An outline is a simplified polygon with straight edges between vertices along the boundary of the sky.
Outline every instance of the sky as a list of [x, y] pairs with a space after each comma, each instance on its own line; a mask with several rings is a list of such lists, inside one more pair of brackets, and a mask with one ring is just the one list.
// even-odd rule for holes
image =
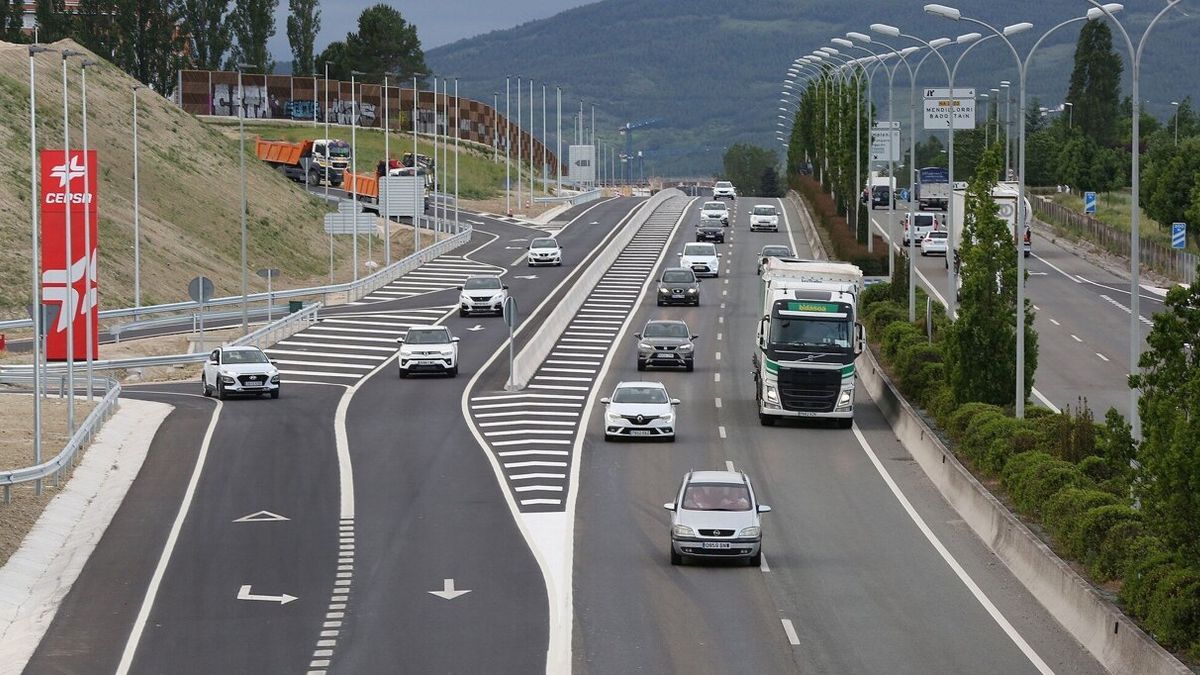
[[[510, 28], [529, 21], [546, 18], [570, 8], [586, 4], [594, 0], [325, 0], [320, 3], [321, 17], [321, 29], [316, 42], [316, 52], [320, 53], [330, 42], [343, 39], [348, 32], [357, 31], [357, 18], [363, 10], [376, 4], [387, 4], [398, 10], [408, 23], [415, 24], [422, 47], [425, 51], [459, 40], [495, 30]], [[274, 58], [278, 62], [290, 61], [291, 53], [287, 37], [286, 22], [288, 14], [288, 0], [278, 0], [275, 26], [277, 31], [268, 44]]]

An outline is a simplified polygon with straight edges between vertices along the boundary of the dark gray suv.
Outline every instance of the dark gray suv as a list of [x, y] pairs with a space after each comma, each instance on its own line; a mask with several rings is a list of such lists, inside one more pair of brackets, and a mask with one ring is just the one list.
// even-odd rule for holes
[[683, 367], [689, 372], [694, 371], [694, 340], [700, 336], [691, 334], [686, 322], [675, 320], [649, 320], [640, 333], [634, 335], [638, 338], [637, 353], [637, 370], [643, 371], [650, 366]]
[[658, 283], [656, 302], [658, 306], [677, 304], [699, 306], [700, 302], [699, 280], [691, 269], [685, 268], [667, 268], [663, 272]]

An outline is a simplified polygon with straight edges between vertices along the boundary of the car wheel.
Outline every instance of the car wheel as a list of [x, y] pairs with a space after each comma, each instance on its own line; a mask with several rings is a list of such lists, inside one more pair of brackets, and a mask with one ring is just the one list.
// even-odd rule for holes
[[642, 359], [637, 359], [636, 366], [638, 371], [645, 371], [647, 367], [646, 361]]
[[672, 565], [683, 565], [683, 558], [680, 554], [675, 551], [673, 546], [671, 546], [670, 551], [670, 561]]
[[661, 299], [657, 299], [656, 301], [656, 305], [660, 307], [662, 307], [664, 304], [662, 300]]
[[216, 391], [216, 395], [219, 400], [225, 400], [227, 395], [226, 394], [223, 383], [218, 381]]
[[281, 394], [281, 388], [277, 388], [270, 392], [270, 399], [278, 399]]
[[458, 373], [458, 369], [457, 365], [456, 365], [446, 370], [448, 376], [452, 378], [456, 377]]
[[761, 567], [761, 548], [760, 551], [754, 555], [748, 558], [748, 566], [755, 567]]
[[556, 266], [562, 266], [562, 262], [561, 260], [556, 263]]
[[202, 375], [201, 383], [202, 385], [202, 393], [204, 397], [211, 397], [211, 392], [206, 382], [206, 378]]
[[701, 303], [699, 298], [698, 298], [694, 301], [693, 305], [697, 307], [699, 307]]
[[408, 372], [402, 369], [398, 369], [398, 375], [399, 379], [406, 379], [408, 376]]
[[923, 250], [922, 250], [920, 255], [923, 257], [927, 257], [929, 255]]
[[759, 418], [761, 426], [770, 427], [775, 426], [776, 422], [776, 418], [759, 412]]
[[468, 312], [465, 310], [460, 309], [459, 312], [459, 316], [460, 318], [464, 318], [468, 316]]
[[605, 432], [604, 437], [604, 441], [607, 442], [614, 442], [614, 439], [615, 440], [613, 436]]
[[687, 360], [685, 363], [685, 368], [686, 372], [694, 372], [694, 360]]

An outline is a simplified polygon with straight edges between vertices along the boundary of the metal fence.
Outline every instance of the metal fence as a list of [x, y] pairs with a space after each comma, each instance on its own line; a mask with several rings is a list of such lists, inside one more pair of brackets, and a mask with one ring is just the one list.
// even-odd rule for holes
[[[63, 471], [73, 466], [79, 450], [89, 445], [103, 423], [112, 415], [116, 408], [121, 390], [120, 384], [113, 378], [93, 378], [92, 387], [102, 388], [104, 393], [103, 397], [73, 434], [59, 454], [53, 458], [38, 465], [14, 470], [0, 471], [0, 486], [3, 490], [3, 503], [10, 503], [12, 486], [17, 484], [41, 480], [53, 475], [55, 484], [59, 484]], [[0, 382], [7, 384], [32, 387], [33, 378], [32, 374], [24, 375], [0, 374]]]
[[[1040, 220], [1116, 255], [1129, 258], [1131, 253], [1131, 235], [1112, 227], [1087, 214], [1082, 214], [1042, 196], [1035, 196], [1031, 201], [1035, 214]], [[1142, 265], [1178, 282], [1189, 284], [1195, 283], [1200, 256], [1190, 252], [1174, 249], [1142, 236], [1140, 240], [1140, 260]]]

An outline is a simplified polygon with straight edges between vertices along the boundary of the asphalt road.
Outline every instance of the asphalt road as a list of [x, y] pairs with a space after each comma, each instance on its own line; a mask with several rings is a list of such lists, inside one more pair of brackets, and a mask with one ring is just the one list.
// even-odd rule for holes
[[[1077, 407], [1080, 396], [1084, 397], [1098, 419], [1111, 406], [1129, 418], [1130, 396], [1126, 381], [1129, 371], [1130, 284], [1128, 280], [1083, 257], [1066, 243], [1054, 242], [1042, 231], [1036, 231], [1032, 256], [1026, 259], [1028, 274], [1026, 292], [1035, 309], [1035, 325], [1039, 338], [1038, 366], [1034, 380], [1034, 400], [1044, 405], [1048, 402], [1059, 408]], [[926, 288], [932, 286], [935, 296], [943, 301], [948, 288], [945, 260], [938, 256], [920, 257], [918, 246], [917, 268], [921, 271], [916, 280]], [[1142, 290], [1140, 311], [1143, 349], [1153, 315], [1163, 308], [1162, 297]], [[886, 235], [887, 210], [872, 211], [877, 230]], [[900, 202], [897, 207], [895, 232], [899, 242], [902, 230], [899, 224], [908, 206]]]
[[[1097, 673], [1103, 669], [1046, 613], [948, 507], [896, 439], [874, 404], [861, 392], [856, 399], [856, 427], [863, 436], [814, 423], [760, 427], [754, 405], [750, 361], [757, 298], [755, 256], [764, 243], [789, 243], [786, 234], [749, 233], [744, 225], [752, 199], [741, 198], [731, 243], [717, 246], [725, 252], [722, 280], [704, 285], [704, 293], [721, 296], [697, 308], [657, 308], [643, 298], [628, 323], [638, 326], [650, 317], [683, 318], [700, 338], [695, 372], [636, 372], [633, 341], [620, 341], [599, 390], [606, 393], [620, 380], [658, 379], [683, 403], [678, 409], [680, 436], [675, 444], [603, 443], [600, 407], [586, 423], [574, 534], [574, 669], [576, 673], [785, 672], [1014, 673], [1038, 671], [1018, 642], [1055, 672]], [[686, 470], [723, 468], [746, 470], [773, 512], [765, 516], [764, 563], [760, 570], [727, 564], [674, 566], [668, 562], [669, 519], [661, 504], [671, 500]], [[892, 491], [892, 483], [939, 545], [934, 545]], [[1013, 639], [979, 598], [985, 598], [1018, 638]], [[691, 233], [683, 229], [670, 249], [678, 249]], [[947, 556], [962, 569], [962, 577], [947, 563]], [[980, 589], [973, 593], [964, 576]]]

